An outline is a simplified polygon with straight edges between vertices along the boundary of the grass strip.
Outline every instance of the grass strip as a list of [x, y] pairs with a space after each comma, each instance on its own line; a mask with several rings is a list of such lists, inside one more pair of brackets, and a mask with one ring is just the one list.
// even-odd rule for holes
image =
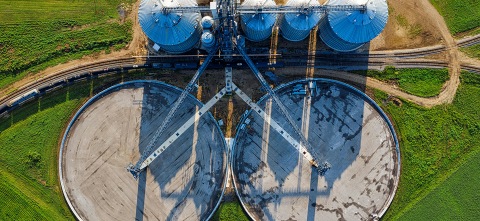
[[469, 47], [460, 48], [461, 51], [465, 53], [468, 57], [480, 59], [480, 44], [476, 44], [478, 45], [469, 46]]
[[222, 203], [215, 213], [212, 219], [212, 221], [249, 221], [246, 214], [243, 211], [242, 207], [237, 199], [236, 201], [230, 202], [226, 202]]
[[388, 66], [390, 67], [386, 67], [384, 71], [370, 70], [365, 70], [351, 71], [354, 73], [359, 74], [365, 76], [374, 78], [378, 80], [388, 82], [395, 85], [398, 85], [400, 89], [406, 92], [417, 96], [424, 97], [430, 97], [438, 95], [440, 92], [444, 83], [450, 78], [449, 75], [448, 69], [432, 69], [428, 68], [422, 69], [397, 69], [394, 67]]

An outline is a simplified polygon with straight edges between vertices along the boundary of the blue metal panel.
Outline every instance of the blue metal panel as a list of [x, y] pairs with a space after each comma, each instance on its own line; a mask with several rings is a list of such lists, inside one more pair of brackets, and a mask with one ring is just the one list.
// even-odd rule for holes
[[330, 27], [337, 36], [343, 40], [352, 43], [364, 43], [370, 41], [381, 33], [387, 23], [388, 17], [388, 6], [386, 0], [331, 0], [326, 4], [331, 5], [343, 5], [348, 4], [355, 5], [353, 4], [361, 5], [366, 4], [367, 9], [365, 12], [357, 11], [332, 11], [328, 13], [328, 22]]
[[[241, 26], [246, 38], [249, 40], [257, 42], [262, 41], [266, 39], [271, 35], [273, 27], [275, 23], [277, 18], [277, 14], [273, 13], [261, 13], [257, 14], [241, 14]], [[268, 6], [276, 6], [275, 2], [272, 0], [247, 0], [243, 2], [242, 6], [259, 6], [260, 8], [265, 5]]]
[[328, 22], [327, 16], [325, 16], [320, 20], [319, 27], [319, 36], [326, 45], [333, 49], [337, 51], [344, 52], [354, 51], [364, 45], [364, 43], [351, 43], [344, 40], [338, 37], [333, 31]]
[[[319, 21], [321, 17], [321, 13], [319, 12], [317, 13], [290, 13], [282, 15], [279, 19], [279, 24], [280, 30], [281, 35], [286, 39], [292, 41], [300, 41], [306, 38], [309, 35], [311, 28], [312, 30]], [[316, 0], [289, 0], [285, 5], [294, 6], [303, 6], [301, 5], [317, 6], [321, 4]]]
[[184, 63], [175, 63], [174, 66], [176, 69], [192, 69], [197, 68], [197, 63], [193, 62], [186, 62]]
[[193, 48], [198, 42], [200, 38], [202, 28], [199, 22], [200, 18], [200, 13], [163, 13], [161, 9], [164, 6], [168, 7], [185, 6], [196, 6], [195, 2], [188, 0], [142, 0], [138, 11], [140, 25], [146, 36], [159, 45], [162, 49], [171, 53], [183, 53]]

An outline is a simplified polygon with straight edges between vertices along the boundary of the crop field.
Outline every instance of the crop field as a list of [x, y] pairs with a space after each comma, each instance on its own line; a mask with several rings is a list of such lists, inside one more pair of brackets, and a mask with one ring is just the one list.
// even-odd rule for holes
[[[400, 98], [403, 102], [401, 106], [397, 106], [392, 101], [385, 103], [388, 95], [381, 91], [374, 90], [377, 103], [386, 111], [393, 121], [399, 139], [402, 158], [402, 168], [401, 177], [397, 193], [383, 220], [395, 220], [404, 214], [408, 215], [410, 209], [417, 206], [419, 201], [441, 183], [457, 168], [467, 155], [480, 150], [480, 106], [478, 102], [480, 98], [480, 75], [462, 71], [461, 78], [461, 83], [452, 104], [437, 106], [433, 108], [424, 108]], [[474, 204], [469, 206], [478, 206]]]
[[63, 199], [58, 181], [57, 152], [58, 142], [62, 136], [62, 132], [71, 115], [82, 103], [90, 93], [90, 85], [82, 84], [52, 92], [42, 97], [29, 102], [17, 109], [9, 117], [0, 119], [0, 141], [1, 145], [0, 154], [0, 166], [2, 175], [0, 181], [0, 188], [8, 190], [0, 197], [1, 205], [9, 205], [0, 209], [0, 220], [72, 220], [73, 218]]
[[452, 34], [456, 34], [462, 32], [468, 31], [475, 28], [480, 26], [480, 3], [476, 0], [430, 0], [430, 1], [443, 17], [449, 29]]
[[460, 51], [464, 52], [467, 56], [474, 58], [480, 59], [480, 44], [476, 44], [478, 45], [469, 46], [469, 47], [460, 48]]
[[401, 216], [399, 220], [472, 220], [470, 221], [480, 220], [480, 207], [477, 205], [480, 200], [480, 151], [478, 151], [470, 158], [455, 172], [436, 188], [432, 191], [424, 198], [417, 203], [414, 207]]
[[135, 2], [131, 0], [96, 0], [74, 1], [39, 0], [33, 1], [14, 1], [0, 0], [0, 48], [0, 88], [3, 88], [30, 73], [70, 60], [80, 58], [85, 55], [103, 50], [107, 53], [122, 46], [132, 38], [131, 28], [133, 22], [128, 20], [124, 21], [118, 11], [128, 10], [128, 3]]
[[393, 83], [397, 84], [401, 90], [414, 95], [422, 97], [430, 97], [438, 95], [442, 89], [442, 85], [449, 79], [449, 74], [448, 69], [432, 69], [428, 68], [422, 69], [396, 69], [393, 67], [386, 67], [384, 71], [368, 70], [352, 71], [355, 73], [374, 78], [381, 81]]

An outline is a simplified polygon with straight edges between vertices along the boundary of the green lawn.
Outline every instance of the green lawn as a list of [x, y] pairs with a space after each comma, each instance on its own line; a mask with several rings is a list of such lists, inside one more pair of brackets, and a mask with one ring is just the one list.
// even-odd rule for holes
[[460, 50], [466, 54], [468, 56], [474, 58], [480, 59], [480, 44], [479, 44], [468, 47], [460, 48]]
[[[131, 30], [132, 21], [123, 22], [117, 10], [122, 3], [130, 3], [135, 0], [96, 0], [74, 1], [41, 0], [29, 1], [20, 1], [0, 0], [0, 48], [0, 89], [22, 78], [29, 73], [37, 71], [56, 64], [80, 58], [84, 55], [103, 50], [110, 51], [131, 40], [132, 36]], [[122, 7], [129, 8], [128, 4], [123, 4]]]
[[480, 26], [480, 3], [476, 0], [430, 0], [430, 1], [443, 17], [451, 33], [454, 34], [467, 31], [475, 28]]
[[466, 220], [476, 221], [480, 220], [480, 206], [477, 205], [480, 201], [480, 151], [477, 151], [473, 157], [472, 157], [445, 181], [432, 191], [424, 198], [417, 203], [414, 207], [401, 216], [399, 220], [461, 220], [468, 221]]
[[432, 69], [428, 68], [422, 69], [396, 69], [393, 67], [388, 67], [383, 71], [372, 70], [368, 70], [352, 71], [355, 73], [374, 78], [383, 81], [389, 81], [396, 80], [400, 89], [406, 92], [417, 96], [424, 97], [430, 97], [438, 95], [440, 93], [442, 86], [449, 78], [448, 69]]
[[212, 221], [249, 221], [246, 214], [244, 213], [241, 205], [239, 201], [238, 200], [232, 202], [222, 203], [215, 213], [213, 217], [212, 216]]
[[[377, 102], [392, 118], [399, 138], [402, 158], [402, 166], [401, 177], [396, 197], [387, 212], [383, 220], [395, 220], [414, 207], [420, 206], [417, 202], [448, 177], [459, 165], [464, 158], [473, 151], [480, 150], [480, 75], [466, 72], [462, 72], [460, 85], [452, 104], [437, 106], [433, 108], [424, 108], [402, 99], [403, 104], [399, 107], [391, 102], [383, 102], [387, 97], [385, 93], [377, 90], [374, 91]], [[464, 190], [470, 192], [472, 190]]]

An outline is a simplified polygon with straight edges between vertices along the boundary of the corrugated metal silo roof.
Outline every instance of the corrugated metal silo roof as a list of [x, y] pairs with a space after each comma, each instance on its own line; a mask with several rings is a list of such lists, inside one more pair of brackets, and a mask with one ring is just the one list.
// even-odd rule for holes
[[[247, 38], [254, 41], [260, 41], [265, 39], [269, 37], [272, 31], [273, 26], [277, 18], [277, 13], [259, 13], [257, 14], [242, 14], [241, 17], [242, 23], [242, 27]], [[247, 0], [242, 3], [242, 6], [258, 6], [260, 9], [263, 6], [276, 6], [275, 2], [272, 0]]]
[[[321, 13], [289, 13], [284, 15], [285, 17], [286, 22], [295, 29], [300, 30], [310, 30], [315, 27], [315, 25], [319, 22], [321, 15]], [[316, 6], [321, 4], [316, 0], [290, 0], [285, 4], [288, 6], [299, 6], [303, 5]]]
[[387, 23], [388, 17], [388, 6], [386, 0], [331, 0], [327, 3], [330, 5], [359, 5], [366, 4], [367, 8], [366, 12], [354, 11], [330, 11], [328, 14], [328, 21], [333, 31], [343, 40], [353, 43], [364, 43], [370, 41], [381, 33]]
[[142, 0], [140, 5], [138, 14], [139, 16], [139, 22], [144, 33], [153, 41], [161, 45], [179, 45], [193, 35], [197, 28], [200, 15], [197, 13], [162, 13], [162, 7], [164, 6], [168, 7], [187, 6], [196, 6], [195, 2], [188, 0]]

